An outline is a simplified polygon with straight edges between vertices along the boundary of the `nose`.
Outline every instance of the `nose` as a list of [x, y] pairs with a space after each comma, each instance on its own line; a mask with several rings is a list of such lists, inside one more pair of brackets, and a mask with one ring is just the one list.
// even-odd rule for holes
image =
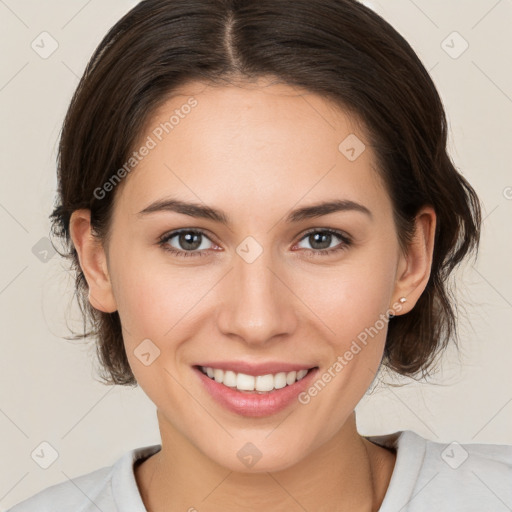
[[264, 251], [255, 261], [249, 263], [236, 255], [233, 263], [234, 267], [224, 280], [222, 292], [224, 300], [221, 300], [217, 316], [218, 327], [224, 335], [238, 338], [247, 344], [254, 345], [263, 345], [279, 338], [287, 337], [293, 333], [297, 325], [297, 319], [294, 306], [296, 299], [293, 293], [286, 285], [286, 277], [276, 264], [272, 265], [270, 251]]

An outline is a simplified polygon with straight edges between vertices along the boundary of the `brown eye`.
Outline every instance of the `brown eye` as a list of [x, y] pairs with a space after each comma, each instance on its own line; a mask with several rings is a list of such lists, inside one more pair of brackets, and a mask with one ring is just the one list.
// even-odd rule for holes
[[[345, 235], [337, 231], [329, 230], [322, 230], [316, 229], [305, 234], [301, 240], [305, 240], [310, 244], [311, 248], [305, 248], [307, 252], [316, 255], [322, 255], [331, 254], [348, 248], [351, 244], [351, 240]], [[335, 240], [338, 239], [338, 244], [333, 247], [330, 246], [337, 241]]]
[[[159, 245], [165, 250], [174, 254], [185, 257], [194, 256], [200, 256], [204, 255], [203, 251], [209, 248], [203, 244], [205, 240], [209, 240], [207, 236], [201, 231], [195, 230], [183, 230], [175, 231], [167, 234], [160, 238]], [[172, 239], [176, 239], [173, 243], [175, 245], [169, 244]]]

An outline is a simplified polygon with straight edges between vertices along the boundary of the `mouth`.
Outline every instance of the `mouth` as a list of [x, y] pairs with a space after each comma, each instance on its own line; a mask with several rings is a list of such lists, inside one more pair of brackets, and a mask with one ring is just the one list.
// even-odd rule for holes
[[[255, 418], [267, 417], [279, 413], [296, 403], [300, 403], [298, 398], [313, 382], [319, 370], [318, 366], [308, 368], [300, 367], [287, 371], [279, 371], [275, 373], [264, 373], [263, 371], [247, 370], [258, 374], [252, 375], [223, 368], [212, 366], [194, 365], [193, 369], [205, 391], [216, 403], [226, 410], [237, 415]], [[230, 366], [234, 369], [234, 364]]]
[[244, 373], [207, 366], [196, 366], [196, 368], [209, 378], [231, 389], [244, 393], [268, 394], [276, 390], [291, 386], [306, 377], [309, 372], [317, 368], [316, 366], [308, 369], [303, 369], [286, 372], [269, 373], [255, 376]]

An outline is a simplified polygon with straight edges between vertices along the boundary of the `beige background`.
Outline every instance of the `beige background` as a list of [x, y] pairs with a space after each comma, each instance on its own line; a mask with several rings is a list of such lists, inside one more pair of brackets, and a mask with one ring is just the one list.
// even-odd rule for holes
[[[153, 405], [141, 390], [104, 386], [94, 380], [94, 348], [88, 343], [63, 341], [67, 332], [66, 322], [79, 326], [76, 307], [70, 308], [72, 283], [58, 254], [46, 262], [41, 261], [54, 198], [56, 149], [61, 124], [70, 99], [90, 55], [108, 29], [137, 2], [121, 0], [98, 1], [88, 0], [1, 0], [0, 5], [0, 35], [3, 49], [0, 73], [1, 148], [0, 225], [2, 234], [0, 276], [1, 345], [0, 372], [0, 512], [49, 485], [113, 463], [125, 450], [160, 442]], [[378, 387], [358, 405], [358, 428], [365, 436], [409, 429], [435, 441], [470, 443], [512, 443], [512, 321], [512, 175], [509, 153], [512, 131], [512, 72], [510, 67], [512, 48], [512, 0], [384, 0], [367, 3], [392, 24], [412, 44], [437, 85], [448, 113], [450, 133], [449, 149], [457, 166], [475, 187], [485, 205], [482, 246], [477, 264], [470, 262], [459, 276], [458, 294], [461, 300], [461, 353], [450, 350], [432, 384], [419, 384], [402, 379], [407, 385], [400, 388]], [[58, 459], [47, 469], [40, 468], [30, 456], [45, 441], [58, 451]], [[44, 60], [30, 45], [45, 30], [59, 43], [55, 52]], [[461, 55], [465, 40], [469, 46]]]

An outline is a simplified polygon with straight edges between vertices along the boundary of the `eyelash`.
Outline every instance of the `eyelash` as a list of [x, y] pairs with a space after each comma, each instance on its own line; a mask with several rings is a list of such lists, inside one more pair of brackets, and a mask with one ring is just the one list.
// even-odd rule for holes
[[[334, 235], [342, 240], [342, 242], [334, 248], [328, 249], [301, 249], [314, 256], [324, 256], [348, 249], [352, 245], [352, 240], [346, 235], [339, 231], [331, 229], [323, 229], [315, 228], [308, 231], [300, 238], [299, 242], [312, 234], [321, 233]], [[166, 244], [169, 240], [182, 233], [190, 233], [202, 235], [209, 239], [205, 232], [201, 230], [191, 229], [183, 229], [164, 234], [159, 240], [158, 244], [164, 251], [180, 257], [207, 256], [203, 251], [184, 251], [171, 248]]]

